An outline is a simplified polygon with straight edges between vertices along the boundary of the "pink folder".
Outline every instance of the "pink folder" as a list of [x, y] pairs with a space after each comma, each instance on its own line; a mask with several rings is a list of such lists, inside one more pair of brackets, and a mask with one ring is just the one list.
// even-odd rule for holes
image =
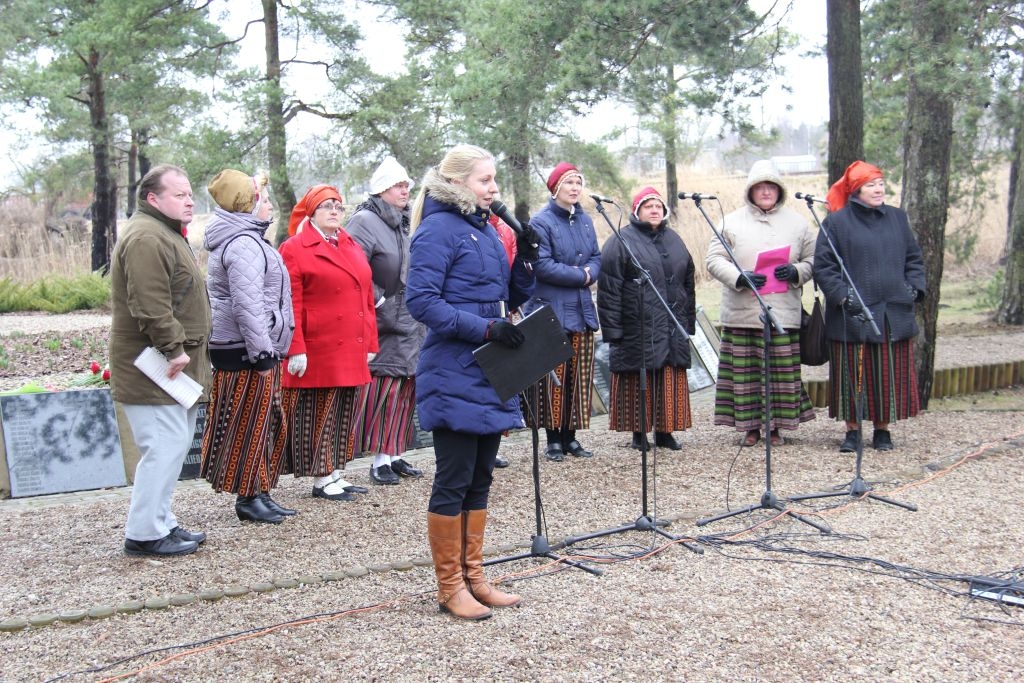
[[774, 275], [774, 271], [777, 266], [790, 263], [790, 245], [781, 247], [757, 253], [754, 271], [767, 277], [766, 284], [757, 291], [763, 295], [788, 291], [788, 283], [777, 279]]

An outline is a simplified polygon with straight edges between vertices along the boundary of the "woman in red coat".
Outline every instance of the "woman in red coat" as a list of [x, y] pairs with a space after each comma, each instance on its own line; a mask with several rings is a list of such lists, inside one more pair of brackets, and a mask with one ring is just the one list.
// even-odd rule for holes
[[371, 269], [362, 250], [341, 227], [345, 211], [341, 195], [333, 186], [315, 185], [294, 207], [289, 223], [289, 238], [279, 248], [289, 273], [296, 327], [286, 362], [283, 384], [282, 406], [290, 430], [284, 458], [294, 476], [314, 476], [312, 496], [330, 500], [354, 500], [354, 493], [367, 491], [341, 480], [341, 471], [353, 454], [358, 389], [371, 380], [367, 362], [378, 350]]

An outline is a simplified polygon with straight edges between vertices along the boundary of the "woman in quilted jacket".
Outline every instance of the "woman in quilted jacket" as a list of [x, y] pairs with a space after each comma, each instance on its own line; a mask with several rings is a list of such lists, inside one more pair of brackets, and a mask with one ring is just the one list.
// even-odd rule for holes
[[215, 490], [236, 493], [235, 511], [240, 520], [276, 524], [297, 511], [279, 505], [268, 494], [280, 479], [282, 444], [285, 432], [281, 408], [281, 362], [291, 343], [294, 325], [289, 277], [280, 254], [263, 238], [273, 216], [265, 175], [254, 177], [229, 168], [217, 174], [207, 188], [217, 205], [214, 216], [206, 228], [204, 243], [209, 252], [207, 284], [213, 320], [209, 354], [215, 370], [202, 444], [202, 474]]

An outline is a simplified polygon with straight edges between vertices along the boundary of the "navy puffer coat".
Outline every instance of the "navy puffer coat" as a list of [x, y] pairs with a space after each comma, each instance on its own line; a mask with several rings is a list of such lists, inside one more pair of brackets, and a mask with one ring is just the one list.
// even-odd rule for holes
[[412, 237], [406, 303], [410, 314], [429, 329], [420, 352], [416, 373], [416, 398], [420, 427], [426, 430], [443, 429], [475, 434], [494, 434], [525, 425], [516, 398], [502, 403], [473, 356], [473, 350], [483, 344], [489, 322], [504, 319], [507, 311], [522, 304], [531, 295], [535, 278], [525, 263], [518, 257], [510, 269], [507, 255], [494, 228], [488, 222], [489, 213], [475, 208], [473, 200], [465, 196], [465, 189], [448, 183], [431, 171], [426, 178], [423, 218]]

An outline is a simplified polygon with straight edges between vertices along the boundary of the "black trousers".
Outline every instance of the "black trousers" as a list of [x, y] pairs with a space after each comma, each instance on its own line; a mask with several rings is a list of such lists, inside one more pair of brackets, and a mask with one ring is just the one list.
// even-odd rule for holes
[[429, 512], [441, 515], [454, 516], [465, 510], [487, 509], [489, 490], [492, 482], [495, 459], [500, 445], [501, 433], [480, 435], [441, 429], [432, 431], [436, 466], [436, 471], [428, 507]]

